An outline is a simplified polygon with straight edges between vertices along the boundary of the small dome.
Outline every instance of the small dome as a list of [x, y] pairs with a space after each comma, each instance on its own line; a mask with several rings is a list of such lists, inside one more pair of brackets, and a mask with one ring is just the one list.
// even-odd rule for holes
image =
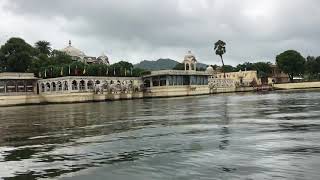
[[184, 60], [185, 61], [189, 61], [196, 62], [197, 61], [194, 54], [191, 53], [191, 51], [187, 51], [189, 52], [185, 55]]
[[86, 56], [82, 51], [76, 48], [75, 48], [71, 45], [71, 41], [69, 39], [69, 45], [65, 48], [60, 51], [62, 51], [69, 55], [70, 56], [74, 57], [78, 57], [82, 59], [83, 58]]
[[212, 66], [208, 66], [206, 69], [206, 72], [212, 74], [214, 73], [214, 70]]

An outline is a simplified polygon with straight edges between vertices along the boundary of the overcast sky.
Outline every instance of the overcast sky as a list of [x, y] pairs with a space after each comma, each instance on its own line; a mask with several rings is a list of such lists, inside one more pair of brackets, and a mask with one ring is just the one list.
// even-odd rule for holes
[[276, 55], [288, 49], [296, 49], [305, 56], [309, 55], [320, 56], [320, 0], [314, 0], [81, 0], [0, 0], [0, 44], [4, 44], [9, 37], [20, 37], [32, 44], [38, 40], [50, 41], [54, 49], [61, 49], [68, 45], [68, 40], [72, 41], [73, 46], [82, 50], [88, 55], [97, 56], [104, 52], [110, 57], [112, 63], [121, 60], [126, 60], [135, 63], [145, 59], [154, 60], [161, 58], [170, 58], [181, 61], [185, 53], [190, 49], [196, 56], [198, 61], [209, 64], [220, 64], [220, 59], [213, 53], [213, 43], [220, 39], [227, 43], [227, 52], [225, 56], [225, 63], [234, 65], [247, 61], [274, 61]]

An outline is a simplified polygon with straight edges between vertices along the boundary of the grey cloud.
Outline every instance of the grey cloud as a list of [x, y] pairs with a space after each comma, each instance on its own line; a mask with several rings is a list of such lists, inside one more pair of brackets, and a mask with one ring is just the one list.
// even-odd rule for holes
[[[297, 0], [268, 0], [256, 1], [246, 0], [242, 1], [226, 0], [137, 0], [110, 0], [106, 1], [98, 0], [85, 1], [71, 0], [66, 1], [62, 0], [51, 1], [35, 0], [22, 1], [18, 0], [7, 1], [3, 9], [15, 16], [19, 16], [27, 19], [38, 18], [54, 22], [61, 19], [66, 22], [64, 26], [60, 27], [60, 31], [70, 35], [77, 41], [81, 43], [81, 47], [85, 47], [84, 51], [93, 54], [102, 49], [97, 47], [112, 49], [113, 56], [117, 58], [132, 59], [136, 62], [143, 59], [156, 59], [167, 55], [176, 58], [182, 57], [186, 50], [190, 49], [194, 51], [200, 60], [206, 63], [220, 63], [212, 51], [212, 44], [219, 39], [227, 41], [227, 53], [225, 57], [227, 63], [236, 64], [245, 61], [269, 60], [273, 61], [275, 56], [283, 50], [294, 48], [306, 55], [318, 55], [320, 38], [318, 34], [320, 30], [320, 12], [316, 9], [320, 8], [320, 1], [314, 0], [301, 1]], [[53, 41], [66, 41], [66, 39], [60, 39], [58, 35]], [[39, 31], [36, 27], [33, 31]], [[42, 25], [37, 23], [37, 27]]]

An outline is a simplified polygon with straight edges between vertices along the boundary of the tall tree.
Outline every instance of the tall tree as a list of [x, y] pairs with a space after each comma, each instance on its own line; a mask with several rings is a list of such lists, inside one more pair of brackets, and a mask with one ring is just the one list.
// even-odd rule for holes
[[41, 40], [43, 41], [38, 41], [35, 43], [35, 47], [41, 54], [45, 54], [49, 56], [51, 52], [52, 48], [49, 46], [51, 45], [50, 42], [46, 41], [45, 41]]
[[293, 77], [296, 76], [300, 76], [303, 74], [304, 70], [305, 59], [304, 58], [300, 53], [294, 50], [288, 50], [276, 56], [276, 61], [277, 65], [281, 71], [288, 74], [291, 82], [293, 81]]
[[271, 65], [273, 65], [269, 62], [256, 62], [258, 63], [254, 63], [253, 66], [253, 70], [256, 70], [259, 77], [261, 78], [265, 78], [269, 77], [272, 72], [272, 68]]
[[[216, 55], [219, 55], [221, 59], [222, 63], [222, 67], [226, 66], [224, 64], [223, 58], [223, 54], [227, 53], [226, 52], [226, 43], [221, 40], [219, 40], [214, 44], [214, 48]], [[225, 79], [225, 73], [223, 70], [224, 76]]]
[[31, 64], [33, 58], [35, 53], [35, 51], [33, 47], [20, 38], [13, 37], [8, 40], [0, 49], [2, 56], [1, 54], [0, 66], [3, 67], [6, 71], [21, 72], [26, 72]]

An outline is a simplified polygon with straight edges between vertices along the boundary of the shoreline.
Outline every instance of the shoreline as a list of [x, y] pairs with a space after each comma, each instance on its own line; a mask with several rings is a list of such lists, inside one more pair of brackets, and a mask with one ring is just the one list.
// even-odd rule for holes
[[[320, 86], [318, 87], [308, 87], [304, 86], [303, 88], [297, 88], [280, 89], [274, 86], [272, 90], [264, 91], [257, 91], [253, 88], [249, 89], [223, 89], [220, 91], [205, 93], [194, 94], [182, 95], [158, 96], [144, 96], [143, 92], [128, 93], [108, 94], [96, 94], [84, 92], [85, 93], [76, 93], [54, 94], [42, 95], [38, 94], [32, 95], [2, 96], [0, 96], [0, 107], [23, 106], [39, 105], [62, 104], [88, 103], [101, 102], [128, 100], [141, 99], [164, 98], [184, 97], [193, 96], [202, 96], [209, 95], [233, 93], [254, 92], [258, 93], [261, 92], [269, 92], [273, 91], [278, 92], [303, 91], [320, 90]], [[320, 84], [320, 81], [315, 83]]]

